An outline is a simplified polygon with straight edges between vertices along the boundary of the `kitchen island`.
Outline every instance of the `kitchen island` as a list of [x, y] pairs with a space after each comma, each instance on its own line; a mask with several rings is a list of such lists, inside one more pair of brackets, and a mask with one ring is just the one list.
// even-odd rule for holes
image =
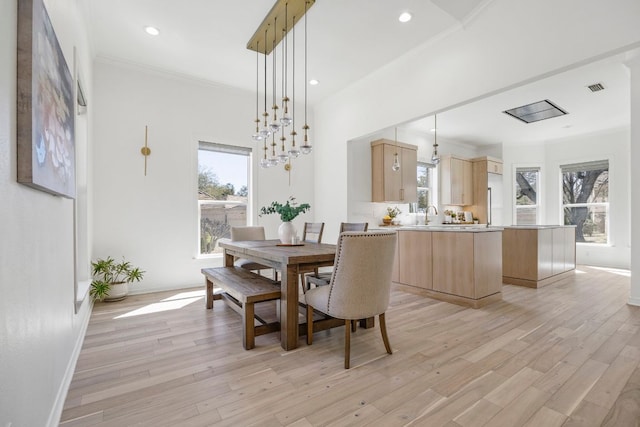
[[502, 299], [502, 228], [455, 226], [446, 226], [407, 226], [398, 228], [398, 244], [392, 280], [408, 291], [415, 292], [437, 299], [474, 308], [478, 308]]
[[526, 226], [505, 226], [502, 237], [503, 241], [502, 249], [503, 253], [503, 282], [511, 284], [536, 288], [548, 285], [566, 277], [574, 274], [576, 265], [575, 232], [575, 225], [528, 225]]

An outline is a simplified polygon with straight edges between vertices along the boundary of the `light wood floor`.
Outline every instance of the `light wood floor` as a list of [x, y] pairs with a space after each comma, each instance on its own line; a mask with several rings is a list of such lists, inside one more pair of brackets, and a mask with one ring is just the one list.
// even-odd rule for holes
[[62, 426], [250, 426], [316, 425], [437, 426], [640, 426], [640, 308], [627, 305], [630, 278], [621, 273], [581, 266], [575, 276], [539, 290], [505, 285], [504, 300], [476, 311], [394, 289], [386, 320], [394, 355], [386, 355], [378, 328], [358, 331], [352, 335], [352, 370], [343, 370], [343, 328], [317, 333], [312, 346], [305, 345], [303, 336], [297, 351], [283, 352], [274, 334], [257, 337], [255, 350], [242, 350], [240, 316], [217, 300], [212, 311], [206, 310], [201, 290], [167, 292], [129, 297], [123, 302], [95, 305], [62, 417]]

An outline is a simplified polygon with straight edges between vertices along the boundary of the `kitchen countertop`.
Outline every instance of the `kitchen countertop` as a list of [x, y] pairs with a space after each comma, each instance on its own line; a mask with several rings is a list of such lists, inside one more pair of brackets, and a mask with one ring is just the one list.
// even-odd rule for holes
[[464, 232], [479, 233], [490, 232], [503, 231], [503, 227], [496, 227], [492, 226], [488, 227], [484, 224], [476, 224], [472, 225], [404, 225], [393, 227], [394, 230], [401, 231], [416, 231], [439, 232]]
[[559, 228], [570, 227], [576, 227], [576, 225], [513, 225], [509, 226], [503, 226], [504, 229], [536, 229], [534, 230], [543, 229]]

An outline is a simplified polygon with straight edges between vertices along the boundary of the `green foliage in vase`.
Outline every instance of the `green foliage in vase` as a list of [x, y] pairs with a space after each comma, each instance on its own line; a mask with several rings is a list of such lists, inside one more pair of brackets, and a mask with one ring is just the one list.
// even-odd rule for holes
[[310, 210], [310, 205], [307, 203], [297, 204], [294, 197], [290, 197], [284, 204], [274, 201], [268, 206], [261, 208], [259, 216], [275, 213], [279, 214], [282, 221], [287, 222], [291, 221], [300, 214]]

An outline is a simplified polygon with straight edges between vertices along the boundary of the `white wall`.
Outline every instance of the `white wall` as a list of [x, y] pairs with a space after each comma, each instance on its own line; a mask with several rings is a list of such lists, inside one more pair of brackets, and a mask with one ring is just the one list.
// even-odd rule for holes
[[[604, 9], [598, 0], [556, 2], [547, 0], [531, 3], [509, 0], [496, 0], [480, 12], [481, 20], [473, 20], [456, 32], [444, 35], [436, 44], [425, 44], [339, 93], [325, 100], [315, 108], [316, 150], [315, 163], [317, 168], [327, 164], [333, 164], [332, 172], [315, 181], [316, 216], [324, 219], [330, 229], [337, 227], [348, 206], [347, 142], [406, 121], [450, 108], [618, 52], [626, 47], [634, 47], [640, 45], [640, 26], [636, 25], [640, 12], [640, 3], [633, 0], [618, 0]], [[544, 22], [545, 32], [538, 31]], [[517, 33], [518, 37], [508, 36]]]
[[[631, 239], [630, 230], [630, 179], [629, 158], [630, 142], [629, 129], [614, 129], [608, 131], [544, 143], [527, 147], [508, 145], [504, 147], [504, 181], [506, 206], [512, 207], [514, 203], [514, 172], [516, 167], [527, 166], [541, 166], [542, 189], [541, 224], [562, 224], [561, 207], [562, 197], [559, 176], [560, 165], [587, 161], [609, 159], [610, 245], [577, 244], [576, 254], [577, 262], [583, 264], [621, 268], [629, 268]], [[505, 209], [506, 223], [513, 223], [512, 209]]]
[[[203, 83], [174, 76], [112, 63], [97, 62], [95, 66], [96, 102], [95, 144], [93, 158], [95, 178], [94, 207], [94, 257], [112, 256], [118, 258], [123, 256], [146, 271], [145, 279], [131, 288], [132, 293], [201, 285], [203, 281], [200, 268], [221, 265], [221, 258], [197, 260], [197, 148], [199, 140], [254, 148], [255, 176], [253, 182], [256, 199], [251, 209], [256, 223], [265, 226], [267, 238], [275, 238], [280, 221], [277, 215], [257, 217], [258, 209], [274, 200], [283, 202], [292, 194], [300, 203], [310, 202], [312, 210], [293, 221], [301, 234], [303, 221], [313, 219], [316, 209], [313, 203], [313, 157], [302, 156], [294, 162], [289, 185], [289, 177], [282, 167], [275, 169], [261, 169], [257, 165], [263, 153], [261, 147], [249, 142], [254, 128], [255, 94], [217, 85]], [[139, 150], [144, 144], [144, 126], [148, 124], [148, 145], [151, 151], [148, 161], [147, 176], [144, 176], [144, 159]]]
[[[42, 192], [17, 183], [16, 156], [16, 56], [17, 2], [13, 0], [0, 1], [0, 194], [2, 200], [0, 204], [0, 338], [0, 425], [27, 426], [57, 425], [90, 312], [90, 305], [87, 299], [76, 314], [74, 308], [73, 201]], [[69, 68], [73, 70], [73, 47], [77, 48], [80, 65], [85, 79], [88, 99], [93, 99], [90, 87], [91, 67], [84, 29], [74, 0], [52, 0], [46, 2], [51, 19]]]

